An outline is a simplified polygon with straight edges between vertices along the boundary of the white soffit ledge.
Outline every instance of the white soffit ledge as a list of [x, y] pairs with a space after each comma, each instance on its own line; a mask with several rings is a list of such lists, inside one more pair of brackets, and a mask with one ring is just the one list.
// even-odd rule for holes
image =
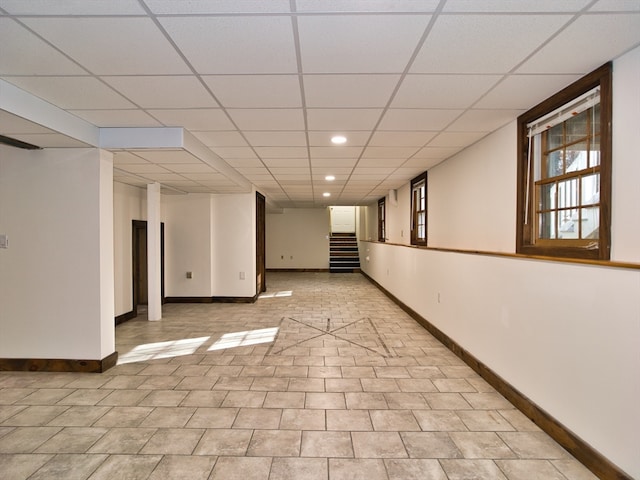
[[114, 128], [100, 128], [100, 147], [106, 149], [180, 149], [184, 148], [183, 139], [183, 129], [180, 127], [136, 127]]
[[0, 109], [72, 138], [93, 146], [98, 146], [100, 134], [98, 127], [91, 124], [5, 81], [0, 78]]

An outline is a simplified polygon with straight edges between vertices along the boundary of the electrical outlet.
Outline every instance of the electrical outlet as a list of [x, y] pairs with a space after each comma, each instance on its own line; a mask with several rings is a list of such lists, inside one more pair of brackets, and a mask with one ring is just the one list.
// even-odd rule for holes
[[186, 278], [188, 279], [192, 279], [193, 277], [193, 273], [191, 271], [187, 271], [189, 272], [186, 272]]
[[245, 280], [245, 272], [240, 272], [239, 275], [239, 279], [241, 280]]

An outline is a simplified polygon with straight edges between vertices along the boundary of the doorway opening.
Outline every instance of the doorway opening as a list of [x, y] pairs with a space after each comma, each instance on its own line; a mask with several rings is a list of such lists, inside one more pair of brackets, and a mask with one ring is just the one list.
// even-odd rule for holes
[[[148, 281], [147, 228], [147, 221], [136, 220], [132, 220], [132, 262], [133, 312], [133, 319], [140, 313], [144, 313], [147, 311], [148, 299]], [[161, 223], [161, 300], [163, 305], [165, 302], [164, 263], [164, 223]]]

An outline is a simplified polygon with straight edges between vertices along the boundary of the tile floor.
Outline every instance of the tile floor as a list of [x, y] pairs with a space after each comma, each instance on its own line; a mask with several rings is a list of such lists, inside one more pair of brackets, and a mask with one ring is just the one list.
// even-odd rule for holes
[[116, 328], [119, 364], [104, 374], [0, 373], [0, 476], [3, 480], [36, 479], [94, 480], [109, 479], [373, 480], [554, 479], [583, 480], [596, 478], [359, 274], [297, 273], [268, 273], [268, 294], [254, 304], [164, 305], [164, 320], [150, 323], [139, 317]]

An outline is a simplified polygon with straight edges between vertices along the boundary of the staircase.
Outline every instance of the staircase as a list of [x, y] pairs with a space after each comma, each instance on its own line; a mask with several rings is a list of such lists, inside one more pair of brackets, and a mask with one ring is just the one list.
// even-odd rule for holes
[[348, 273], [360, 271], [360, 265], [357, 238], [354, 233], [333, 233], [330, 237], [330, 272], [335, 273]]

